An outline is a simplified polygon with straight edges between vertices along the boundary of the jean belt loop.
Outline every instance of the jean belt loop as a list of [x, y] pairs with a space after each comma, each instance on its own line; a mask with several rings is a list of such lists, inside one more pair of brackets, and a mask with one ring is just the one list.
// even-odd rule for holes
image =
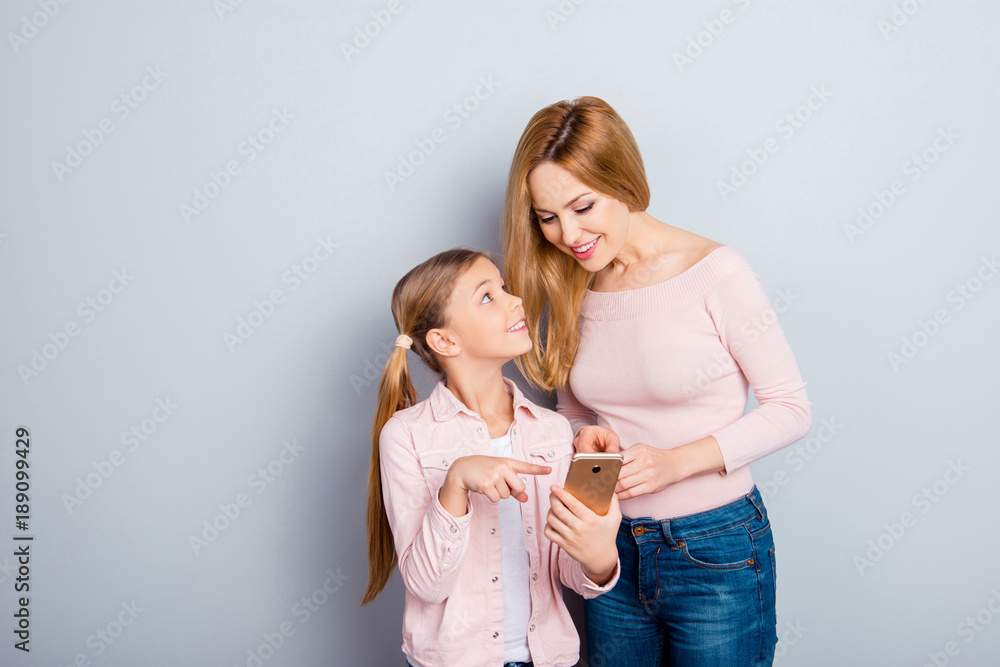
[[670, 530], [670, 520], [663, 520], [659, 522], [665, 544], [670, 548], [674, 548], [676, 545]]
[[763, 503], [756, 486], [754, 487], [747, 497], [757, 510], [761, 521], [767, 521], [766, 512]]

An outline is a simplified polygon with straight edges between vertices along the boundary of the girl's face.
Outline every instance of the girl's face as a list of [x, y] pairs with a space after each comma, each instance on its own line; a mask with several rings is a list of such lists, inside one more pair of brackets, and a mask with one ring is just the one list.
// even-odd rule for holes
[[467, 359], [506, 362], [531, 350], [532, 344], [524, 320], [522, 300], [506, 291], [502, 277], [496, 266], [487, 258], [479, 257], [465, 273], [457, 280], [446, 313], [448, 324], [441, 329], [447, 332], [447, 337], [458, 345], [458, 350]]
[[568, 170], [551, 162], [544, 162], [533, 168], [527, 180], [534, 210], [544, 237], [563, 252], [575, 258], [587, 271], [596, 272], [606, 267], [617, 255], [625, 243], [629, 219], [628, 206], [616, 199], [602, 195], [581, 182]]

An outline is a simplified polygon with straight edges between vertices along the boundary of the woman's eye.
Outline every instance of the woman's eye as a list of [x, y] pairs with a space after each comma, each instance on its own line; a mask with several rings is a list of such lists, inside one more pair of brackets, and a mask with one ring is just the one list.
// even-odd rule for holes
[[482, 304], [487, 304], [492, 302], [492, 298], [490, 297], [489, 293], [485, 293], [481, 301]]
[[590, 203], [585, 207], [576, 211], [578, 214], [582, 214], [587, 212], [587, 211], [591, 210], [594, 204]]
[[542, 217], [540, 215], [538, 219], [540, 223], [548, 223], [554, 220], [555, 216]]

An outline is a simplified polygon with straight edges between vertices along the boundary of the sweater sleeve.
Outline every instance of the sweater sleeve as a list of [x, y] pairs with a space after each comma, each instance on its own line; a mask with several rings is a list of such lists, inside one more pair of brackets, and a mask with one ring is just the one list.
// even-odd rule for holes
[[572, 434], [571, 438], [577, 434], [580, 429], [588, 425], [596, 425], [598, 422], [596, 412], [586, 407], [576, 399], [568, 383], [565, 386], [557, 391], [557, 412], [568, 419], [572, 428]]
[[707, 306], [723, 344], [737, 362], [754, 393], [759, 405], [736, 421], [712, 433], [719, 445], [725, 464], [724, 475], [794, 442], [807, 434], [811, 426], [811, 407], [799, 369], [779, 323], [775, 312], [757, 274], [748, 266], [741, 266], [721, 280], [707, 297]]
[[401, 576], [407, 589], [424, 601], [432, 604], [442, 602], [450, 595], [458, 579], [469, 541], [472, 512], [471, 503], [465, 516], [453, 517], [441, 504], [436, 493], [431, 493], [424, 478], [409, 431], [400, 419], [390, 418], [380, 433], [379, 446], [383, 500], [394, 541]]

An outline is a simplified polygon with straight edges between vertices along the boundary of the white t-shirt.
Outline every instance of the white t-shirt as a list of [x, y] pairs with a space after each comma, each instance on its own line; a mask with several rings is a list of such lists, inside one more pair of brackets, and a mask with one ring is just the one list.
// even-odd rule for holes
[[[527, 626], [531, 611], [529, 584], [530, 580], [529, 560], [521, 516], [521, 503], [512, 496], [498, 502], [502, 553], [502, 585], [504, 608], [504, 662], [527, 662], [531, 660], [527, 640]], [[491, 440], [493, 455], [500, 457], [513, 457], [509, 431], [505, 436]]]

